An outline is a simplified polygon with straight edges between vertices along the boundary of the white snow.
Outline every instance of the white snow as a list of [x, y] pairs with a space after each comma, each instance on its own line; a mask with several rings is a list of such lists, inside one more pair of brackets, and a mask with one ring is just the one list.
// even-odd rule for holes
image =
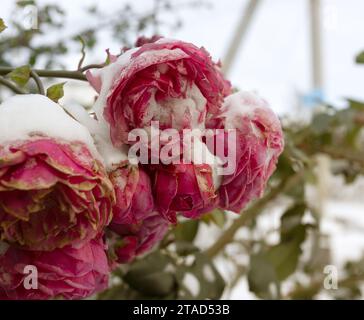
[[102, 84], [100, 92], [98, 97], [93, 107], [94, 110], [100, 122], [105, 122], [103, 115], [103, 111], [106, 104], [107, 98], [110, 90], [114, 82], [115, 78], [124, 66], [129, 63], [132, 54], [140, 48], [134, 48], [129, 50], [128, 50], [120, 56], [118, 57], [116, 61], [101, 69], [97, 70], [92, 73], [95, 76], [100, 76]]
[[247, 91], [239, 91], [226, 97], [222, 107], [224, 111], [221, 116], [225, 118], [226, 129], [233, 129], [237, 127], [236, 120], [240, 118], [239, 116], [244, 115], [248, 116], [249, 118], [253, 118], [255, 110], [259, 108], [266, 108], [271, 110], [267, 102], [256, 93]]
[[212, 169], [213, 181], [215, 190], [217, 190], [221, 184], [222, 180], [222, 176], [219, 173], [222, 166], [222, 162], [220, 158], [212, 154], [205, 143], [201, 139], [198, 135], [198, 131], [194, 130], [190, 131], [185, 131], [185, 129], [183, 133], [184, 135], [183, 158], [185, 163], [204, 164], [208, 164]]
[[101, 160], [101, 158], [95, 146], [92, 138], [86, 127], [85, 127], [68, 115], [62, 108], [62, 107], [43, 95], [35, 94], [27, 94], [25, 95], [16, 95], [5, 100], [0, 106], [0, 144], [4, 144], [16, 140], [22, 140], [29, 139], [35, 133], [40, 133], [49, 137], [63, 139], [67, 141], [79, 141], [85, 143], [88, 147], [93, 156]]
[[109, 129], [104, 122], [93, 119], [89, 113], [81, 106], [75, 103], [71, 103], [64, 106], [65, 109], [76, 119], [86, 127], [87, 127], [89, 131], [93, 138], [98, 151], [102, 156], [105, 166], [108, 171], [112, 171], [120, 162], [128, 159], [127, 152], [127, 148], [128, 147], [124, 146], [118, 149], [113, 146], [111, 140], [110, 141]]
[[194, 128], [199, 128], [203, 129], [205, 125], [204, 121], [198, 122], [202, 113], [205, 118], [207, 100], [202, 94], [199, 88], [194, 84], [186, 89], [186, 98], [167, 98], [157, 104], [153, 94], [150, 100], [148, 108], [148, 115], [146, 118], [146, 122], [152, 120], [152, 119], [160, 122], [161, 124], [172, 123], [171, 127], [180, 130], [184, 128], [184, 123], [185, 115], [189, 115], [191, 127]]
[[170, 49], [155, 50], [151, 50], [143, 53], [136, 58], [135, 59], [133, 64], [129, 64], [132, 54], [139, 50], [139, 47], [138, 47], [125, 51], [116, 61], [101, 69], [97, 70], [92, 73], [94, 77], [101, 76], [101, 89], [98, 97], [93, 107], [94, 110], [100, 122], [105, 122], [103, 114], [110, 91], [113, 85], [119, 81], [130, 69], [140, 65], [148, 66], [163, 60], [167, 56], [172, 58], [170, 59], [179, 59], [187, 56], [182, 50], [178, 49], [168, 50]]

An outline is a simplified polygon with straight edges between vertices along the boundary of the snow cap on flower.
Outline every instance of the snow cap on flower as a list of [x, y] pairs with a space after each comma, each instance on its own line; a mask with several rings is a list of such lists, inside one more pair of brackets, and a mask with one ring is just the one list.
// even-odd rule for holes
[[0, 106], [0, 238], [10, 243], [15, 243], [31, 250], [52, 250], [71, 244], [80, 245], [95, 237], [111, 221], [114, 198], [113, 188], [87, 129], [67, 115], [60, 106], [42, 95], [25, 95], [12, 97]]
[[110, 172], [108, 173], [115, 190], [116, 202], [113, 208], [113, 223], [122, 224], [131, 224], [140, 222], [154, 210], [154, 203], [150, 179], [146, 172], [140, 167], [132, 165], [126, 160], [120, 163], [118, 167]]

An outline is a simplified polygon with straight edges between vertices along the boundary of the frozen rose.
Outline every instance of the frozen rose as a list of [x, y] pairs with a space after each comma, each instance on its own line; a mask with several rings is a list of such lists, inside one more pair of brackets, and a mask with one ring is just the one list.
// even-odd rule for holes
[[154, 208], [154, 203], [150, 179], [148, 175], [142, 169], [137, 166], [132, 165], [126, 160], [121, 163], [108, 174], [115, 190], [116, 199], [116, 203], [113, 209], [113, 223], [124, 224], [132, 224], [142, 220], [152, 212]]
[[225, 95], [230, 94], [230, 83], [224, 79], [219, 69], [219, 65], [213, 62], [210, 56], [204, 48], [199, 48], [189, 43], [162, 38], [154, 42], [144, 43], [141, 47], [128, 50], [114, 62], [93, 74], [87, 73], [89, 81], [100, 94], [95, 106], [95, 110], [100, 119], [104, 116], [110, 127], [111, 138], [114, 145], [119, 146], [123, 143], [128, 143], [128, 133], [135, 128], [148, 128], [152, 121], [159, 121], [160, 129], [171, 128], [179, 129], [188, 128], [204, 128], [207, 119], [219, 113]]
[[154, 211], [154, 202], [150, 179], [147, 173], [140, 167], [132, 165], [127, 160], [122, 162], [109, 173], [110, 179], [115, 189], [116, 199], [116, 203], [113, 209], [113, 219], [108, 232], [109, 239], [112, 244], [110, 247], [113, 252], [112, 257], [119, 263], [125, 263], [133, 260], [135, 256], [139, 255], [149, 250], [162, 239], [168, 229], [169, 222], [158, 213]]
[[[238, 92], [227, 97], [224, 104], [224, 113], [215, 119], [215, 127], [226, 130], [216, 136], [217, 143], [224, 143], [225, 149], [229, 143], [226, 142], [229, 130], [236, 130], [236, 157], [227, 161], [236, 161], [236, 168], [234, 173], [223, 177], [221, 185], [219, 189], [219, 206], [224, 209], [239, 212], [252, 200], [260, 196], [263, 192], [269, 178], [275, 170], [277, 161], [279, 156], [283, 150], [284, 144], [283, 135], [279, 119], [269, 107], [267, 102], [254, 93], [248, 92]], [[226, 149], [223, 153], [228, 154]], [[222, 154], [216, 156], [222, 157]]]
[[71, 244], [80, 245], [87, 242], [101, 232], [106, 225], [111, 221], [114, 192], [111, 183], [95, 149], [91, 138], [87, 130], [67, 115], [59, 106], [43, 96], [35, 95], [14, 97], [0, 106], [0, 235], [2, 240], [20, 245], [32, 250], [44, 250], [48, 251]]
[[[85, 298], [107, 288], [109, 275], [109, 267], [104, 244], [100, 236], [99, 238], [86, 243], [80, 246], [68, 246], [48, 252], [44, 252], [23, 250], [15, 246], [8, 246], [0, 251], [0, 299], [20, 300], [27, 299], [39, 300], [56, 298], [71, 299], [78, 299]], [[37, 272], [37, 277], [29, 281], [29, 285], [34, 287], [25, 287], [26, 278], [30, 273], [24, 273], [26, 266], [32, 266], [32, 270]], [[38, 281], [35, 287], [33, 281]]]
[[121, 224], [113, 223], [108, 227], [109, 231], [109, 235], [111, 255], [111, 259], [119, 263], [126, 263], [132, 261], [137, 256], [149, 251], [163, 239], [169, 228], [170, 224], [159, 212], [153, 211], [142, 219], [132, 224]]

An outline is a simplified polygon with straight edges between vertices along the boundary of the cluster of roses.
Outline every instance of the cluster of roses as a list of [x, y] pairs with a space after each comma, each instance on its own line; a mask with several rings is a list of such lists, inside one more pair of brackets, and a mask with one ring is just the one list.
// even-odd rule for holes
[[[149, 250], [163, 238], [170, 226], [176, 223], [178, 214], [188, 218], [197, 218], [215, 208], [239, 212], [248, 202], [261, 194], [283, 148], [283, 139], [280, 123], [265, 101], [253, 93], [239, 92], [232, 94], [231, 86], [205, 50], [181, 41], [154, 38], [153, 42], [142, 40], [139, 47], [128, 50], [118, 57], [111, 57], [111, 63], [93, 73], [87, 73], [88, 80], [99, 94], [94, 106], [97, 120], [91, 117], [83, 122], [91, 124], [88, 128], [68, 115], [60, 106], [41, 95], [23, 95], [9, 98], [0, 107], [0, 298], [17, 299], [43, 299], [57, 297], [69, 299], [84, 298], [108, 287], [109, 272], [119, 263], [124, 263]], [[152, 121], [158, 121], [163, 129], [207, 128], [220, 129], [215, 141], [225, 141], [229, 129], [236, 129], [234, 160], [237, 166], [232, 174], [219, 176], [211, 163], [137, 164], [131, 163], [126, 155], [131, 144], [127, 133], [136, 128], [148, 131]], [[28, 264], [37, 268], [37, 289], [24, 288], [24, 269]], [[217, 158], [224, 155], [210, 150], [210, 156]], [[196, 145], [205, 147], [204, 141], [200, 140]]]

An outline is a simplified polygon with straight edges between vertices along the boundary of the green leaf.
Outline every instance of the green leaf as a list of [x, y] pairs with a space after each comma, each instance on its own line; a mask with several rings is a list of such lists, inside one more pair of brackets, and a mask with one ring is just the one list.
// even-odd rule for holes
[[225, 213], [223, 210], [218, 209], [214, 209], [214, 210], [206, 214], [202, 217], [203, 221], [204, 221], [207, 223], [213, 222], [216, 225], [221, 228], [224, 226], [226, 220]]
[[3, 19], [1, 17], [0, 20], [0, 33], [4, 31], [7, 27], [5, 24]]
[[348, 99], [349, 105], [350, 108], [357, 111], [363, 111], [364, 109], [364, 102], [362, 102], [352, 99]]
[[[275, 246], [271, 247], [267, 254], [267, 259], [273, 267], [275, 271], [277, 279], [280, 281], [282, 281], [292, 274], [296, 270], [299, 258], [303, 250], [300, 248], [301, 242], [297, 240], [281, 243]], [[304, 226], [301, 226], [300, 231], [303, 232], [305, 231]]]
[[29, 80], [30, 76], [30, 67], [27, 65], [23, 66], [22, 66], [15, 69], [6, 75], [11, 79], [11, 80], [20, 86], [23, 87], [26, 85]]
[[193, 254], [199, 251], [198, 249], [193, 243], [185, 241], [177, 241], [175, 242], [176, 248], [176, 253], [180, 256], [186, 256], [190, 254]]
[[173, 264], [172, 260], [167, 256], [159, 252], [155, 252], [142, 259], [131, 264], [130, 269], [124, 277], [125, 282], [131, 287], [146, 296], [163, 297], [171, 293], [175, 286], [175, 278], [172, 273], [168, 270], [168, 266]]
[[53, 85], [47, 89], [47, 94], [46, 92], [47, 97], [57, 103], [63, 96], [64, 94], [64, 90], [63, 88], [66, 82], [64, 82], [57, 84]]
[[272, 298], [272, 297], [269, 291], [270, 285], [277, 282], [276, 274], [275, 270], [273, 266], [268, 259], [264, 252], [259, 252], [259, 253], [252, 255], [250, 259], [250, 265], [248, 273], [248, 282], [250, 291], [254, 292], [258, 296], [264, 298]]
[[16, 4], [16, 5], [20, 7], [24, 7], [30, 5], [35, 5], [35, 1], [33, 0], [18, 0]]
[[357, 55], [356, 59], [356, 63], [363, 64], [364, 62], [364, 51], [362, 52], [361, 53]]
[[297, 232], [300, 227], [302, 222], [302, 218], [304, 214], [306, 209], [306, 205], [301, 203], [299, 203], [294, 205], [288, 209], [284, 212], [281, 218], [281, 241], [288, 241], [293, 238], [297, 236]]
[[199, 222], [198, 220], [188, 220], [177, 225], [177, 226], [174, 231], [176, 241], [179, 241], [192, 242], [195, 238], [198, 230]]

